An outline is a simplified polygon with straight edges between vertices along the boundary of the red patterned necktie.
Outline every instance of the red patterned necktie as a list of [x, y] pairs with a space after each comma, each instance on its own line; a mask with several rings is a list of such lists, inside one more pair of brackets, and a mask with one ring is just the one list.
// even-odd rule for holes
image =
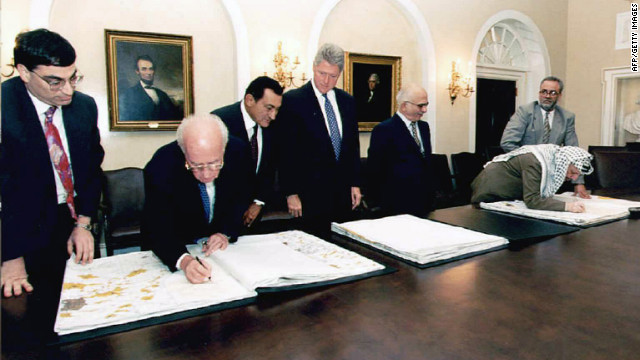
[[58, 130], [54, 124], [52, 123], [54, 114], [57, 109], [56, 107], [50, 107], [45, 113], [45, 135], [50, 156], [59, 177], [67, 194], [66, 202], [74, 219], [77, 219], [74, 202], [74, 189], [70, 165], [61, 140]]

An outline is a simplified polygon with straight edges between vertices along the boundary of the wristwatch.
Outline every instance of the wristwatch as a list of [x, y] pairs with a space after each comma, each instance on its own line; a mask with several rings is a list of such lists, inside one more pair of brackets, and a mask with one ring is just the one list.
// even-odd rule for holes
[[89, 224], [80, 223], [76, 222], [75, 224], [75, 228], [76, 227], [82, 228], [88, 231], [91, 231], [93, 227], [90, 222]]

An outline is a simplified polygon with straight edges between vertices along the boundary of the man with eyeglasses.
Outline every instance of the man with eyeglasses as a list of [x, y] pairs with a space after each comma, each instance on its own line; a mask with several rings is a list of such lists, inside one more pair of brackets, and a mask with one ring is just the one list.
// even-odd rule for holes
[[268, 202], [273, 201], [273, 190], [275, 169], [273, 155], [275, 146], [271, 124], [275, 119], [282, 102], [283, 89], [277, 81], [267, 76], [260, 76], [252, 81], [247, 88], [243, 100], [215, 110], [211, 113], [219, 116], [227, 126], [231, 135], [245, 141], [250, 148], [254, 167], [254, 175], [251, 180], [253, 185], [248, 191], [253, 195], [253, 201], [248, 205], [243, 217], [243, 224], [249, 228], [258, 218], [264, 207]]
[[335, 44], [323, 44], [318, 51], [313, 62], [313, 78], [299, 89], [292, 90], [284, 94], [282, 110], [278, 116], [278, 123], [280, 154], [280, 184], [283, 192], [286, 196], [289, 213], [296, 218], [301, 217], [303, 230], [322, 237], [330, 236], [331, 221], [343, 221], [349, 218], [352, 210], [359, 205], [361, 200], [360, 185], [360, 162], [358, 126], [356, 120], [355, 101], [351, 95], [335, 87], [344, 66], [344, 51]]
[[[557, 105], [561, 97], [564, 86], [562, 80], [554, 76], [547, 76], [540, 82], [539, 100], [519, 107], [505, 127], [501, 141], [501, 147], [507, 153], [525, 145], [552, 144], [564, 146], [579, 146], [575, 128], [575, 114]], [[591, 198], [584, 185], [584, 177], [580, 176], [577, 180], [573, 180], [574, 191], [580, 198]]]
[[235, 241], [241, 226], [242, 216], [248, 202], [248, 180], [251, 174], [250, 156], [246, 145], [239, 139], [229, 135], [226, 127], [219, 117], [209, 114], [190, 116], [184, 119], [177, 130], [177, 140], [160, 148], [145, 167], [145, 202], [142, 221], [143, 248], [152, 250], [171, 269], [183, 270], [187, 279], [193, 283], [202, 283], [211, 277], [211, 267], [204, 261], [199, 261], [186, 252], [185, 245], [194, 243], [203, 238], [202, 252], [206, 257], [213, 252], [226, 249], [229, 243]]
[[91, 229], [91, 220], [95, 219], [101, 191], [103, 150], [97, 125], [97, 108], [94, 99], [74, 89], [83, 78], [76, 66], [76, 53], [71, 44], [59, 34], [43, 29], [20, 33], [15, 39], [14, 56], [15, 69], [19, 75], [2, 83], [2, 141], [0, 145], [2, 214], [2, 284], [4, 297], [17, 296], [38, 289], [59, 292], [66, 260], [70, 254], [75, 253], [75, 262], [84, 264], [92, 262], [94, 255], [94, 239]]
[[368, 150], [367, 171], [369, 190], [366, 195], [371, 197], [373, 201], [377, 201], [385, 215], [410, 214], [417, 216], [424, 216], [432, 209], [434, 197], [433, 174], [431, 167], [431, 153], [430, 132], [428, 122], [420, 121], [427, 110], [428, 102], [428, 94], [422, 87], [416, 84], [408, 84], [400, 90], [396, 97], [398, 109], [394, 116], [376, 125], [371, 134], [370, 146]]

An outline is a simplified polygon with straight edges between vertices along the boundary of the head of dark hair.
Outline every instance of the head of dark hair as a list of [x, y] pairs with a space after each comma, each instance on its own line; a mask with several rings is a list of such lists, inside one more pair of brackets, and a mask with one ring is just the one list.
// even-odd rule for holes
[[283, 95], [283, 89], [279, 83], [275, 80], [267, 76], [260, 76], [252, 81], [247, 88], [245, 92], [245, 96], [250, 93], [256, 101], [260, 100], [263, 97], [265, 89], [270, 89], [277, 95]]
[[136, 58], [134, 65], [134, 69], [137, 70], [138, 70], [138, 62], [141, 60], [143, 60], [151, 62], [154, 67], [155, 65], [155, 64], [152, 58], [148, 55], [141, 55]]
[[76, 54], [74, 48], [67, 40], [57, 33], [44, 29], [38, 29], [21, 33], [17, 35], [15, 39], [14, 56], [14, 65], [23, 64], [30, 72], [40, 65], [65, 67], [74, 64], [76, 59]]

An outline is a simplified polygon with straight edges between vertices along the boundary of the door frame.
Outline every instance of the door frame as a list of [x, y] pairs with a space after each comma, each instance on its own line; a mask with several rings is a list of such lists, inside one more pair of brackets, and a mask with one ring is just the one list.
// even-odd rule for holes
[[[526, 101], [526, 88], [527, 72], [525, 69], [515, 68], [506, 68], [488, 65], [477, 65], [476, 70], [476, 77], [484, 79], [499, 80], [515, 81], [516, 85], [516, 98], [515, 109]], [[473, 108], [471, 110], [474, 115], [470, 117], [469, 130], [469, 152], [475, 152], [476, 142], [476, 128], [477, 124], [476, 111], [477, 104], [475, 102]]]

